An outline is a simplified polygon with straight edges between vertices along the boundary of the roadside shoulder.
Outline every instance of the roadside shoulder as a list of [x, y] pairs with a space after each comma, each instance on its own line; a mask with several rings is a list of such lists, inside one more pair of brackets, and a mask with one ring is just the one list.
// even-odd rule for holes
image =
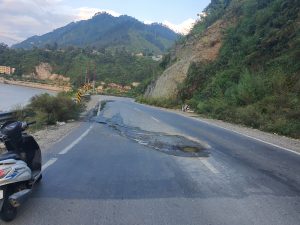
[[36, 140], [39, 144], [42, 151], [44, 151], [51, 147], [52, 145], [61, 140], [65, 137], [72, 131], [80, 125], [80, 122], [76, 121], [74, 122], [67, 123], [63, 125], [57, 125], [49, 126], [32, 134]]
[[[248, 127], [243, 126], [238, 124], [234, 124], [215, 119], [210, 119], [202, 117], [196, 113], [184, 112], [180, 110], [170, 109], [159, 107], [148, 105], [147, 106], [160, 109], [161, 110], [171, 112], [186, 117], [203, 122], [207, 123], [211, 125], [216, 126], [220, 128], [225, 129], [230, 131], [256, 140], [265, 143], [293, 152], [299, 155], [300, 153], [300, 139], [295, 139], [288, 137], [266, 132], [256, 129]], [[137, 103], [140, 104], [142, 103]], [[144, 105], [146, 104], [141, 104]]]
[[204, 118], [194, 113], [188, 113], [182, 112], [178, 110], [170, 110], [178, 114], [200, 121], [219, 127], [250, 138], [278, 147], [282, 148], [286, 150], [295, 152], [296, 153], [300, 153], [300, 141], [299, 139], [295, 139], [288, 137], [266, 132], [256, 129], [248, 127], [243, 126], [238, 124], [233, 124], [219, 120], [215, 119], [212, 119]]
[[[75, 129], [79, 127], [81, 123], [80, 121], [75, 121], [71, 122], [65, 123], [58, 125], [49, 126], [44, 129], [38, 131], [33, 134], [40, 146], [42, 151], [46, 150], [52, 146], [54, 144], [58, 142], [64, 138], [69, 134]], [[99, 96], [95, 95], [97, 96], [92, 96], [90, 101], [88, 102], [87, 103], [85, 112], [83, 113], [83, 117], [88, 116], [89, 111], [91, 111], [96, 105], [99, 101]]]

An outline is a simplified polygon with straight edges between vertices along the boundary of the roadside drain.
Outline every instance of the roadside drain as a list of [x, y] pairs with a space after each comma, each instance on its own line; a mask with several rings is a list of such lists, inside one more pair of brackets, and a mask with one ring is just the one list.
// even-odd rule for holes
[[149, 147], [167, 154], [184, 157], [209, 157], [209, 152], [204, 146], [197, 142], [189, 139], [183, 136], [166, 134], [166, 133], [146, 131], [136, 127], [131, 127], [124, 125], [121, 115], [116, 115], [110, 119], [107, 119], [102, 116], [95, 117], [95, 121], [102, 124], [105, 124], [110, 127], [121, 135], [142, 145]]

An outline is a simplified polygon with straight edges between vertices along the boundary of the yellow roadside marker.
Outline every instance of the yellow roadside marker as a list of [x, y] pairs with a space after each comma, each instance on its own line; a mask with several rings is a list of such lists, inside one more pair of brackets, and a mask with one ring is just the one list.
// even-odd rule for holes
[[92, 89], [92, 85], [88, 83], [89, 84], [84, 84], [84, 86], [78, 89], [80, 90], [77, 92], [76, 99], [77, 103], [80, 103], [81, 102], [81, 98], [85, 93], [91, 89]]

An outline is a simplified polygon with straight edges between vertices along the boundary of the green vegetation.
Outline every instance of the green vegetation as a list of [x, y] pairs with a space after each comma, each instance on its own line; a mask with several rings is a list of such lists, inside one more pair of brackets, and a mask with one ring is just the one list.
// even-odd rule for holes
[[219, 0], [212, 2], [206, 10], [208, 14], [206, 18], [195, 26], [190, 35], [200, 34], [217, 19], [225, 19], [234, 13], [237, 23], [225, 32], [222, 49], [217, 60], [211, 63], [204, 64], [194, 63], [190, 66], [187, 78], [182, 86], [178, 98], [183, 102], [188, 102], [198, 113], [208, 115], [214, 118], [240, 123], [252, 127], [293, 137], [300, 138], [300, 37], [299, 20], [300, 2], [296, 0], [263, 0], [223, 1]]
[[105, 50], [101, 51], [94, 50], [90, 48], [83, 49], [71, 47], [64, 50], [62, 49], [55, 50], [45, 49], [38, 49], [36, 48], [32, 50], [12, 49], [3, 44], [0, 44], [0, 65], [12, 66], [16, 68], [16, 75], [19, 80], [22, 74], [30, 74], [34, 72], [34, 68], [42, 62], [49, 63], [54, 69], [53, 73], [61, 74], [71, 78], [71, 83], [76, 87], [81, 86], [85, 81], [85, 74], [91, 80], [93, 80], [95, 74], [96, 81], [115, 82], [123, 85], [132, 83], [133, 82], [139, 82], [157, 75], [161, 69], [158, 62], [152, 60], [151, 57], [146, 57], [136, 56], [124, 49], [116, 49], [114, 53]]
[[173, 99], [156, 98], [145, 98], [141, 96], [140, 96], [136, 98], [137, 101], [141, 103], [152, 105], [160, 107], [168, 108], [179, 109], [180, 107], [180, 100]]
[[48, 94], [44, 94], [35, 96], [31, 99], [30, 104], [26, 108], [31, 112], [38, 123], [44, 123], [48, 125], [54, 124], [58, 121], [67, 121], [73, 119], [78, 119], [80, 113], [82, 109], [82, 105], [75, 103], [71, 98], [67, 96], [63, 93], [60, 93], [56, 96], [52, 96]]
[[[34, 96], [30, 101], [30, 105], [29, 103], [25, 108], [19, 107], [15, 109], [15, 117], [19, 120], [36, 121], [36, 125], [32, 128], [38, 129], [43, 127], [46, 125], [53, 125], [57, 122], [66, 122], [69, 120], [78, 120], [80, 113], [84, 110], [84, 105], [75, 103], [67, 93], [59, 93], [56, 97], [48, 94], [43, 94]], [[26, 116], [26, 118], [23, 117]]]
[[117, 49], [125, 48], [127, 51], [135, 53], [154, 54], [161, 54], [170, 48], [179, 35], [168, 28], [160, 24], [155, 24], [147, 25], [131, 17], [127, 16], [114, 17], [105, 13], [101, 13], [88, 20], [72, 23], [41, 36], [34, 36], [20, 43], [13, 46], [13, 48], [18, 48], [31, 49], [36, 47], [41, 48], [47, 48], [53, 50], [61, 48], [65, 49], [71, 46], [76, 47], [84, 48], [88, 47], [94, 49], [103, 50], [113, 52]]

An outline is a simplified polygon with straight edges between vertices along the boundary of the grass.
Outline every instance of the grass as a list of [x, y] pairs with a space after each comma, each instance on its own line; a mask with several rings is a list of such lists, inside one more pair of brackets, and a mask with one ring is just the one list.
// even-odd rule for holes
[[156, 98], [146, 98], [142, 96], [140, 96], [136, 98], [136, 100], [137, 102], [146, 104], [156, 106], [165, 108], [178, 109], [181, 107], [180, 101], [175, 99]]

